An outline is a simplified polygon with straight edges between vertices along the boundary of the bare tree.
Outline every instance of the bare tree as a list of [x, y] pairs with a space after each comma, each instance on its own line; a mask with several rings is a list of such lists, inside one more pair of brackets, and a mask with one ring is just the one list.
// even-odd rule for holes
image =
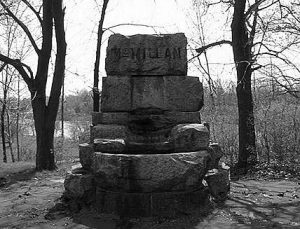
[[[254, 71], [262, 71], [268, 67], [270, 63], [266, 62], [266, 57], [274, 57], [276, 61], [273, 60], [273, 65], [275, 62], [279, 73], [281, 68], [279, 62], [289, 65], [298, 71], [297, 66], [291, 62], [286, 54], [291, 47], [298, 42], [295, 40], [288, 40], [279, 46], [274, 37], [275, 30], [271, 28], [271, 24], [281, 21], [284, 17], [280, 13], [282, 9], [282, 3], [278, 0], [258, 0], [248, 1], [244, 0], [234, 1], [204, 1], [208, 8], [218, 4], [223, 4], [228, 7], [228, 11], [231, 15], [231, 40], [221, 40], [202, 46], [196, 50], [199, 55], [203, 53], [208, 49], [219, 45], [228, 44], [232, 46], [234, 61], [236, 67], [237, 83], [236, 89], [238, 104], [239, 128], [239, 155], [237, 168], [241, 168], [243, 172], [246, 172], [248, 167], [256, 163], [257, 159], [255, 130], [254, 121], [254, 107], [252, 93], [252, 75]], [[284, 76], [283, 71], [280, 76]]]
[[[257, 54], [257, 56], [268, 56], [270, 61], [262, 66], [264, 67], [259, 69], [260, 73], [265, 76], [264, 80], [267, 82], [270, 81], [275, 82], [279, 89], [281, 94], [289, 94], [298, 99], [300, 98], [300, 74], [299, 61], [297, 58], [294, 63], [295, 56], [298, 56], [298, 53], [300, 41], [300, 5], [298, 1], [278, 1], [278, 9], [277, 13], [273, 13], [271, 15], [265, 15], [263, 19], [265, 28], [264, 31], [266, 35], [266, 42], [259, 44], [266, 49], [262, 52]], [[268, 32], [272, 32], [272, 36], [268, 36]], [[272, 72], [272, 74], [268, 73]]]
[[[7, 162], [7, 151], [6, 153], [7, 145], [9, 146], [12, 162], [15, 161], [13, 153], [12, 146], [11, 141], [12, 143], [11, 134], [9, 116], [9, 91], [11, 91], [11, 85], [14, 79], [15, 74], [15, 70], [10, 66], [4, 63], [1, 70], [2, 76], [1, 84], [2, 88], [1, 109], [0, 119], [1, 121], [1, 135], [3, 155], [3, 162]], [[13, 43], [16, 41], [17, 27], [16, 23], [8, 17], [4, 16], [1, 21], [1, 25], [6, 28], [4, 28], [2, 36], [3, 38], [3, 46], [7, 46], [2, 48], [6, 51], [6, 55], [9, 56], [13, 55]], [[19, 8], [19, 5], [15, 6]]]
[[[59, 100], [64, 76], [65, 64], [66, 47], [64, 27], [64, 10], [62, 4], [62, 0], [44, 0], [39, 2], [39, 5], [33, 5], [38, 3], [25, 0], [20, 0], [24, 5], [35, 17], [41, 31], [34, 39], [34, 33], [30, 29], [29, 22], [19, 17], [13, 6], [15, 1], [0, 1], [3, 11], [16, 22], [26, 35], [37, 57], [37, 69], [34, 74], [31, 67], [18, 59], [14, 59], [0, 52], [0, 61], [14, 67], [19, 73], [27, 85], [31, 95], [31, 103], [33, 110], [34, 121], [35, 125], [37, 146], [36, 157], [36, 166], [37, 170], [41, 170], [46, 169], [51, 170], [55, 168], [54, 149], [53, 145], [55, 122], [59, 105]], [[56, 56], [50, 95], [47, 103], [46, 94], [46, 88], [49, 71], [49, 61], [51, 56], [53, 36], [53, 26], [55, 31], [56, 51]], [[35, 41], [41, 40], [40, 45]]]

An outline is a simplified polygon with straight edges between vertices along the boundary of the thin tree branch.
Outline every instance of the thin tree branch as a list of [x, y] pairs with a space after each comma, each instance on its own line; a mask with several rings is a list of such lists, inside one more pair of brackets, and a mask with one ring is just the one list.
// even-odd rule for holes
[[223, 40], [215, 42], [209, 44], [196, 49], [195, 51], [200, 54], [201, 54], [208, 49], [213, 47], [221, 45], [226, 44], [232, 45], [232, 42], [228, 40]]
[[110, 30], [110, 31], [114, 28], [122, 26], [138, 26], [151, 28], [156, 32], [155, 28], [162, 28], [158, 26], [144, 25], [146, 24], [132, 23], [121, 23], [119, 24], [115, 24], [117, 25], [110, 26], [106, 28], [103, 28], [103, 32], [107, 32], [105, 31]]
[[[12, 59], [0, 53], [0, 61], [4, 62], [4, 63], [12, 65], [20, 74], [24, 80], [30, 90], [32, 89], [33, 83], [33, 74], [31, 69], [30, 68], [30, 67], [23, 63], [18, 59]], [[26, 68], [30, 75], [30, 77], [28, 74], [24, 68], [24, 67]]]
[[249, 7], [249, 8], [245, 14], [245, 18], [247, 18], [253, 11], [257, 11], [259, 6], [262, 2], [267, 1], [265, 0], [259, 0], [257, 1]]
[[0, 72], [2, 72], [5, 67], [7, 64], [8, 63], [4, 63], [0, 68]]
[[0, 0], [0, 3], [1, 5], [8, 14], [9, 16], [13, 18], [13, 19], [23, 30], [29, 39], [35, 51], [38, 55], [40, 54], [40, 50], [37, 45], [33, 37], [28, 28], [22, 21], [17, 18], [15, 14], [11, 11], [10, 11], [9, 7], [4, 4], [2, 0]]
[[22, 2], [24, 2], [31, 10], [36, 16], [42, 26], [42, 24], [43, 22], [41, 17], [38, 11], [36, 11], [34, 7], [26, 0], [22, 0]]

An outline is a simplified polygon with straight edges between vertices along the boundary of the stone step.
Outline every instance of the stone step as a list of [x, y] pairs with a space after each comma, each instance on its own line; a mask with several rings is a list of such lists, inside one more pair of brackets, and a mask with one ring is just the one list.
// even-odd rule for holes
[[103, 77], [102, 80], [101, 109], [102, 112], [133, 112], [141, 110], [145, 112], [149, 110], [150, 115], [153, 110], [164, 112], [165, 111], [173, 111], [190, 112], [199, 111], [203, 105], [203, 88], [198, 77], [182, 76], [145, 77], [141, 76], [134, 77], [126, 76], [119, 77], [115, 76], [116, 77]]

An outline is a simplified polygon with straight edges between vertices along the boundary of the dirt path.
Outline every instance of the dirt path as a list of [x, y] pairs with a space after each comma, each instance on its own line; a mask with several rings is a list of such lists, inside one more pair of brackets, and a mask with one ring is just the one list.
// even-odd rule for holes
[[214, 210], [205, 217], [196, 214], [175, 219], [150, 218], [122, 220], [116, 216], [99, 214], [84, 210], [74, 215], [70, 214], [59, 200], [63, 192], [63, 181], [65, 174], [65, 167], [70, 168], [70, 165], [64, 165], [58, 171], [38, 173], [34, 172], [32, 164], [22, 166], [16, 165], [18, 169], [8, 168], [0, 168], [0, 228], [92, 228], [115, 229], [119, 228], [134, 229], [174, 229], [229, 228], [300, 228], [300, 183], [286, 180], [266, 181], [244, 180], [232, 181], [231, 186], [231, 193], [229, 198], [224, 204], [215, 206]]

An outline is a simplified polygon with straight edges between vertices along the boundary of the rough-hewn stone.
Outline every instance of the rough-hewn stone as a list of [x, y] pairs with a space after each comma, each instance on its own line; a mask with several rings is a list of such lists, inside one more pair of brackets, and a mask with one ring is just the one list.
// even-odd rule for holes
[[94, 140], [94, 149], [96, 152], [100, 152], [117, 153], [121, 153], [125, 151], [125, 143], [124, 139], [109, 139], [97, 138], [95, 139]]
[[170, 141], [173, 142], [175, 152], [182, 152], [195, 151], [203, 149], [207, 149], [209, 144], [209, 134], [210, 136], [208, 129], [202, 124], [180, 124], [176, 126], [171, 130], [170, 139]]
[[208, 185], [209, 189], [211, 195], [217, 202], [226, 200], [230, 190], [230, 176], [229, 169], [225, 169], [219, 168], [220, 169], [215, 169], [208, 171], [210, 172], [206, 175], [205, 179]]
[[129, 118], [130, 114], [127, 112], [93, 112], [92, 115], [92, 123], [93, 125], [104, 124], [110, 124], [125, 125], [129, 122]]
[[82, 198], [86, 193], [95, 189], [94, 180], [94, 176], [91, 174], [75, 174], [71, 173], [66, 176], [64, 183], [65, 191], [65, 195], [70, 198]]
[[165, 76], [161, 77], [103, 77], [103, 88], [101, 100], [101, 112], [131, 112], [143, 110], [145, 111], [149, 110], [149, 113], [169, 111], [175, 111], [190, 112], [199, 111], [203, 105], [203, 88], [198, 77], [191, 77], [187, 76], [183, 77], [179, 76]]
[[199, 186], [197, 190], [186, 190], [182, 192], [165, 192], [143, 193], [135, 193], [115, 192], [107, 191], [98, 187], [96, 193], [96, 209], [102, 213], [111, 213], [126, 217], [146, 217], [153, 216], [166, 217], [171, 218], [181, 216], [184, 214], [189, 215], [197, 211], [207, 212], [209, 206], [208, 193], [206, 189], [200, 186]]
[[161, 143], [166, 142], [169, 140], [169, 136], [170, 128], [163, 129], [155, 131], [145, 131], [144, 133], [142, 132], [141, 127], [139, 127], [140, 129], [134, 129], [136, 130], [130, 129], [135, 132], [132, 132], [127, 136], [126, 143], [150, 143], [148, 144], [155, 143]]
[[115, 34], [110, 36], [108, 43], [106, 60], [105, 61], [105, 67], [107, 75], [151, 75], [149, 76], [158, 75], [187, 75], [187, 49], [186, 51], [187, 39], [183, 33], [178, 33], [176, 34], [150, 35], [141, 35], [141, 34], [130, 36], [126, 36], [119, 34]]
[[201, 123], [200, 112], [196, 111], [197, 112], [185, 112], [171, 111], [169, 112], [165, 112], [161, 114], [132, 114], [128, 112], [96, 112], [92, 113], [92, 121], [93, 125], [104, 124], [109, 124], [128, 125], [128, 123], [134, 123], [138, 122], [141, 123], [145, 123], [153, 126], [156, 128], [161, 128], [173, 125], [185, 123]]
[[129, 77], [103, 77], [102, 80], [101, 106], [101, 111], [106, 112], [111, 112], [118, 111], [116, 112], [125, 111], [129, 111], [131, 110], [132, 98], [132, 86], [131, 81]]
[[127, 135], [127, 129], [126, 127], [122, 125], [105, 124], [101, 124], [96, 126], [91, 127], [91, 135], [92, 141], [97, 138], [112, 139], [125, 139]]
[[208, 167], [209, 170], [216, 168], [218, 168], [219, 162], [219, 161], [223, 155], [224, 155], [222, 150], [220, 146], [219, 147], [218, 143], [211, 143], [209, 146], [208, 150], [210, 154], [212, 159], [211, 160]]
[[96, 176], [96, 182], [99, 187], [109, 190], [114, 191], [120, 190], [130, 192], [147, 192], [168, 191], [196, 189], [202, 184], [202, 180], [207, 171], [207, 164], [210, 159], [210, 154], [206, 151], [199, 151], [197, 152], [167, 154], [143, 154], [135, 155], [121, 154], [95, 153], [95, 159], [93, 162], [93, 170]]
[[79, 144], [79, 156], [80, 162], [83, 168], [89, 170], [91, 166], [93, 158], [94, 151], [93, 146], [92, 144], [84, 143], [83, 144]]
[[132, 142], [127, 142], [127, 153], [130, 154], [158, 154], [173, 153], [174, 151], [174, 149], [173, 144], [167, 141], [163, 142], [164, 141], [150, 142], [136, 142], [130, 141]]

